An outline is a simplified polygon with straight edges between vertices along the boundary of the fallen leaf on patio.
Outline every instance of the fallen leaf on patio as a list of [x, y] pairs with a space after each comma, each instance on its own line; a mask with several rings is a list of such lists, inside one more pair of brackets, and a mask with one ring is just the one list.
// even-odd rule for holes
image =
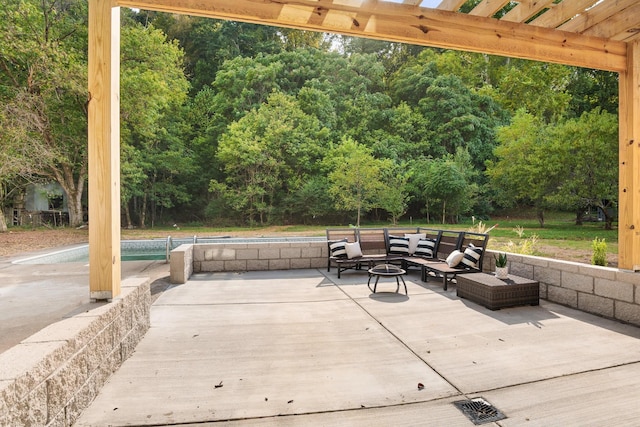
[[418, 383], [418, 390], [422, 390], [424, 389], [424, 385], [422, 383]]
[[293, 403], [294, 400], [289, 400], [288, 402], [289, 404]]
[[220, 383], [214, 386], [214, 388], [219, 388], [223, 387], [222, 380]]

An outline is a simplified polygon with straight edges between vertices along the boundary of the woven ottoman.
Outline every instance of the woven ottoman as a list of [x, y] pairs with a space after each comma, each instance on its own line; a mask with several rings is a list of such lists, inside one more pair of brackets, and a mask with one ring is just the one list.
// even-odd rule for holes
[[539, 282], [513, 275], [509, 275], [507, 279], [498, 279], [493, 274], [479, 273], [472, 273], [457, 276], [457, 296], [461, 298], [465, 298], [482, 305], [491, 310], [522, 305], [539, 305]]

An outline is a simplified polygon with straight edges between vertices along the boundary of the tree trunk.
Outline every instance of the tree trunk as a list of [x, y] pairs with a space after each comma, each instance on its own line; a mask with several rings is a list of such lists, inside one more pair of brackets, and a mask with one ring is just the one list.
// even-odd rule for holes
[[68, 197], [69, 224], [72, 227], [77, 227], [83, 224], [82, 194], [81, 189], [72, 192], [71, 194], [67, 193]]
[[[0, 203], [0, 232], [6, 232], [8, 228], [7, 225], [5, 217], [4, 212], [1, 207], [2, 206]], [[0, 184], [0, 201], [4, 200], [6, 196], [6, 192], [4, 186]]]
[[578, 209], [576, 212], [576, 214], [575, 225], [580, 226], [584, 225], [583, 224], [583, 216], [584, 210], [582, 209]]
[[145, 193], [142, 198], [142, 204], [140, 212], [140, 227], [142, 228], [146, 228], [146, 219], [147, 199], [147, 194]]
[[58, 182], [67, 196], [67, 200], [69, 215], [69, 225], [72, 227], [77, 227], [83, 224], [82, 196], [85, 182], [87, 178], [87, 168], [85, 162], [81, 167], [79, 172], [77, 178], [74, 178], [74, 170], [73, 165], [68, 164], [64, 164], [59, 168], [55, 168], [51, 171], [54, 179]]
[[128, 203], [125, 203], [124, 206], [124, 210], [126, 222], [127, 223], [126, 226], [128, 229], [133, 229], [133, 225], [131, 217], [130, 208]]
[[426, 211], [426, 219], [428, 225], [430, 222], [430, 217], [429, 204], [428, 199], [425, 205]]
[[613, 222], [613, 217], [612, 217], [606, 213], [605, 214], [605, 230], [612, 230], [613, 228], [612, 224]]
[[445, 224], [446, 212], [446, 201], [443, 201], [442, 218], [442, 222], [443, 226]]
[[605, 218], [605, 230], [612, 230], [612, 224], [614, 219], [609, 213], [608, 209], [611, 205], [608, 203], [599, 203], [598, 206], [602, 211]]
[[544, 228], [544, 211], [541, 209], [540, 208], [537, 212], [537, 218], [539, 222], [540, 227], [543, 228]]
[[0, 232], [7, 232], [8, 228], [7, 227], [6, 218], [5, 220], [4, 210], [3, 212], [1, 208], [0, 210]]

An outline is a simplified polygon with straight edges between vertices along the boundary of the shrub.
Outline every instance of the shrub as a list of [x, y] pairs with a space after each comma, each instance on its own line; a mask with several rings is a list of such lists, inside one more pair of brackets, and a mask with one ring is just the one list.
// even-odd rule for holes
[[520, 254], [525, 255], [535, 255], [537, 252], [538, 235], [533, 234], [525, 239], [523, 239], [517, 244], [510, 240], [502, 249], [508, 252]]
[[591, 262], [593, 265], [606, 266], [607, 264], [606, 256], [607, 254], [607, 245], [604, 238], [600, 240], [597, 236], [592, 242], [592, 246], [593, 252]]

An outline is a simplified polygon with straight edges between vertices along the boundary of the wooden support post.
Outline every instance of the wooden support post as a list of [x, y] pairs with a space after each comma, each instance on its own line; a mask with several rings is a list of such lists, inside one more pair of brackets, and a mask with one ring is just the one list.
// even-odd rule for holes
[[627, 64], [627, 71], [619, 74], [619, 197], [618, 268], [636, 271], [640, 270], [640, 41], [628, 43]]
[[120, 248], [120, 159], [119, 155], [120, 139], [119, 125], [120, 19], [120, 7], [112, 7], [112, 0], [89, 0], [88, 87], [89, 92], [88, 113], [89, 219], [89, 261], [90, 299], [95, 300], [111, 300], [120, 294], [121, 271]]

